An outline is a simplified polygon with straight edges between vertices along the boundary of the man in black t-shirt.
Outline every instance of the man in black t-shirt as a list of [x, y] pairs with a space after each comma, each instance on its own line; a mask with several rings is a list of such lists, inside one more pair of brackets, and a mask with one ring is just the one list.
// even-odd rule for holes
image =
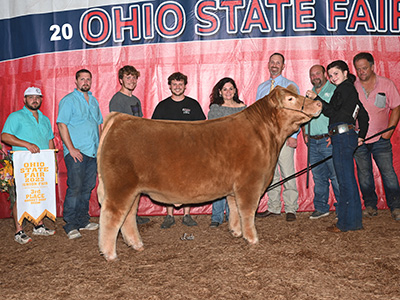
[[[188, 121], [206, 120], [206, 117], [199, 103], [195, 100], [184, 95], [187, 83], [187, 76], [177, 71], [168, 77], [168, 84], [171, 91], [171, 96], [161, 101], [156, 107], [151, 118], [154, 119]], [[170, 228], [175, 222], [173, 214], [173, 206], [167, 206], [167, 214], [160, 228]], [[196, 226], [197, 224], [190, 215], [190, 206], [184, 206], [184, 216], [182, 222], [184, 225], [191, 226]]]

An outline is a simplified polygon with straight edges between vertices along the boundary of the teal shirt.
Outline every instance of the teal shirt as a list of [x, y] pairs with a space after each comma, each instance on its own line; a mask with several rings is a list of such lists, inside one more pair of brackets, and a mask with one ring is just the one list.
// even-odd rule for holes
[[[49, 149], [49, 141], [53, 139], [54, 136], [51, 124], [49, 118], [44, 115], [39, 109], [38, 112], [38, 122], [31, 112], [24, 105], [23, 109], [17, 111], [10, 114], [5, 123], [3, 128], [2, 133], [6, 133], [14, 136], [21, 140], [23, 140], [36, 145], [41, 149]], [[24, 147], [12, 146], [12, 151], [17, 151], [21, 150], [25, 151], [28, 150]]]
[[[99, 125], [103, 124], [103, 119], [97, 99], [89, 91], [89, 104], [82, 93], [75, 88], [73, 92], [65, 96], [59, 103], [59, 112], [58, 114], [57, 123], [62, 123], [67, 126], [71, 140], [75, 148], [80, 150], [81, 153], [90, 157], [96, 157], [99, 140]], [[67, 148], [63, 143], [64, 155], [65, 156], [70, 153]]]
[[[318, 118], [313, 118], [310, 122], [310, 128], [311, 134], [308, 133], [308, 128], [307, 124], [305, 127], [307, 135], [308, 134], [312, 136], [319, 135], [327, 134], [328, 132], [329, 118], [324, 115], [323, 116], [322, 112]], [[337, 87], [328, 81], [325, 84], [322, 88], [319, 94], [318, 93], [319, 97], [329, 103], [334, 92], [336, 88]], [[312, 91], [316, 92], [314, 87]]]

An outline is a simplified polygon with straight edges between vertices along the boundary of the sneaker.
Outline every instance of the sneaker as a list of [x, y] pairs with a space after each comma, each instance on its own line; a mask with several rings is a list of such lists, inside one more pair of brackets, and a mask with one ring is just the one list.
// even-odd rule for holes
[[68, 238], [70, 239], [74, 239], [82, 237], [81, 233], [76, 229], [74, 229], [72, 230], [67, 233]]
[[213, 221], [212, 221], [210, 225], [210, 228], [216, 228], [221, 224], [219, 222]]
[[161, 228], [163, 229], [167, 229], [171, 227], [171, 226], [175, 224], [175, 221], [173, 216], [167, 215], [164, 220], [162, 224], [161, 223]]
[[186, 215], [184, 215], [182, 222], [184, 225], [189, 226], [196, 226], [198, 225], [196, 221], [195, 222], [189, 214]]
[[25, 244], [32, 241], [32, 240], [29, 236], [28, 237], [22, 229], [21, 231], [17, 232], [14, 237], [14, 240], [20, 244]]
[[329, 211], [324, 213], [318, 211], [314, 211], [310, 216], [309, 219], [319, 219], [324, 217], [329, 216]]
[[97, 223], [88, 223], [85, 227], [81, 228], [78, 229], [80, 230], [97, 230], [99, 226]]
[[150, 222], [150, 218], [145, 217], [141, 217], [137, 215], [136, 217], [136, 221], [138, 225], [146, 224], [146, 223]]
[[367, 206], [363, 212], [363, 215], [369, 217], [377, 216], [378, 214], [377, 209], [369, 206], [368, 207]]
[[47, 236], [51, 236], [55, 234], [55, 230], [52, 230], [44, 226], [44, 224], [37, 226], [33, 228], [33, 230], [32, 234], [35, 235]]
[[392, 213], [391, 213], [394, 220], [399, 221], [400, 219], [400, 208], [397, 208], [393, 210]]

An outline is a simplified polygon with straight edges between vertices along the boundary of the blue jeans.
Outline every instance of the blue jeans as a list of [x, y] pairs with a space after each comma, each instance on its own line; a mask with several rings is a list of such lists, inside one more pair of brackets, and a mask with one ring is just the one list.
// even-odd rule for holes
[[91, 196], [91, 192], [94, 188], [96, 184], [97, 174], [97, 167], [96, 158], [93, 158], [83, 155], [83, 162], [75, 162], [70, 153], [64, 157], [67, 170], [67, 186], [68, 186], [65, 198], [64, 205], [63, 218], [66, 223], [64, 229], [67, 233], [72, 230], [82, 228], [89, 224], [89, 201]]
[[211, 222], [217, 222], [220, 224], [222, 224], [224, 219], [224, 210], [226, 210], [226, 220], [230, 219], [229, 218], [229, 209], [227, 201], [225, 197], [223, 198], [222, 198], [213, 202], [212, 205], [212, 211]]
[[358, 140], [358, 136], [353, 129], [348, 132], [331, 136], [332, 146], [333, 144], [333, 162], [339, 184], [340, 196], [337, 207], [337, 213], [338, 221], [336, 225], [341, 231], [356, 230], [362, 229], [362, 212], [361, 203], [358, 186], [355, 178], [353, 153], [357, 146]]
[[373, 157], [380, 171], [388, 207], [393, 211], [395, 209], [400, 207], [400, 191], [398, 179], [393, 167], [393, 161], [392, 146], [390, 140], [380, 138], [376, 143], [364, 144], [358, 148], [355, 154], [355, 158], [357, 166], [358, 176], [360, 187], [363, 197], [365, 206], [370, 207], [377, 208], [377, 204], [378, 198], [376, 193], [373, 173], [372, 158]]
[[[340, 196], [339, 185], [333, 163], [333, 159], [330, 159], [325, 162], [313, 168], [312, 171], [314, 183], [314, 197], [313, 201], [315, 210], [319, 212], [324, 213], [329, 212], [330, 207], [328, 203], [329, 197], [329, 193], [330, 179], [335, 196], [337, 202], [339, 202]], [[318, 140], [310, 138], [309, 142], [310, 148], [310, 164], [316, 163], [332, 155], [332, 146], [327, 147], [328, 143], [325, 138]]]

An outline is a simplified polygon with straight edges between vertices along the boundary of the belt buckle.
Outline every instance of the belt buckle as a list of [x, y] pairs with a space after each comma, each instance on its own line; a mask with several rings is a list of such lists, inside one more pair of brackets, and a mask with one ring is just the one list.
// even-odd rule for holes
[[346, 124], [341, 124], [337, 126], [338, 133], [341, 134], [349, 131], [349, 126]]

